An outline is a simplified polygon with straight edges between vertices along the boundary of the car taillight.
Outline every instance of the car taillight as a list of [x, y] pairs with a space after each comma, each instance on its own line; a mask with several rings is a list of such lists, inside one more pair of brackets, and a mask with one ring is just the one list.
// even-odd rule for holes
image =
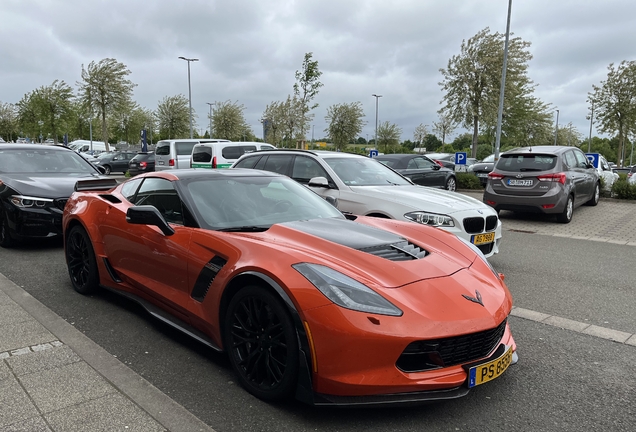
[[443, 163], [438, 160], [435, 160], [433, 161], [441, 167], [444, 167]]
[[139, 163], [140, 167], [144, 169], [147, 167], [147, 163], [142, 161], [142, 162]]
[[175, 166], [175, 161], [174, 159], [170, 159], [169, 162], [169, 166]]
[[537, 176], [538, 180], [541, 181], [545, 181], [558, 182], [562, 184], [565, 184], [566, 180], [566, 175], [564, 172], [560, 172], [562, 173], [549, 174]]
[[217, 158], [215, 155], [212, 160], [212, 168], [217, 168]]
[[630, 172], [627, 174], [627, 178], [630, 178], [633, 174], [634, 173]]
[[504, 175], [495, 172], [491, 172], [488, 174], [488, 178], [492, 180], [502, 180], [504, 177]]

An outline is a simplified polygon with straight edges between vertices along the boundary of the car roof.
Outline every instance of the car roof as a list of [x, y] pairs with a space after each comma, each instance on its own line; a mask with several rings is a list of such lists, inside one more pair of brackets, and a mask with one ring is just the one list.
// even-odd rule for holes
[[378, 159], [396, 159], [409, 158], [423, 156], [427, 156], [423, 154], [385, 154], [383, 155], [379, 155], [373, 158]]
[[30, 144], [19, 144], [7, 143], [2, 146], [2, 149], [27, 149], [32, 150], [43, 149], [50, 150], [55, 149], [55, 151], [68, 151], [75, 152], [69, 148], [62, 145], [52, 145]]
[[576, 147], [570, 146], [560, 146], [549, 145], [545, 146], [535, 146], [521, 147], [506, 151], [505, 153], [506, 155], [522, 153], [552, 153], [556, 154], [565, 152], [569, 149], [574, 149], [581, 150]]
[[190, 168], [192, 169], [183, 169], [167, 171], [160, 171], [144, 174], [143, 177], [159, 177], [180, 180], [185, 180], [201, 178], [220, 178], [243, 177], [287, 177], [277, 173], [267, 171], [243, 168], [223, 169]]

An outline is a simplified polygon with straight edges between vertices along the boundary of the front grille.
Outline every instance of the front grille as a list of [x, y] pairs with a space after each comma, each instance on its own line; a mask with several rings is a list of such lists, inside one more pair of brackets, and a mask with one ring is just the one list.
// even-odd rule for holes
[[479, 233], [483, 232], [485, 224], [483, 217], [473, 217], [469, 218], [465, 218], [463, 221], [463, 225], [466, 232], [470, 234]]
[[68, 200], [68, 198], [60, 198], [54, 200], [53, 203], [55, 207], [63, 211]]
[[491, 231], [495, 229], [497, 225], [498, 221], [498, 217], [494, 215], [486, 217], [486, 231]]
[[420, 259], [427, 255], [427, 251], [407, 241], [404, 241], [396, 243], [377, 246], [359, 249], [361, 251], [392, 261], [402, 261]]
[[469, 363], [486, 357], [490, 353], [499, 345], [504, 334], [507, 320], [505, 320], [494, 329], [465, 335], [441, 339], [417, 341], [408, 345], [395, 364], [401, 370], [408, 373], [434, 369]]
[[494, 246], [494, 242], [489, 243], [480, 245], [477, 246], [480, 251], [485, 255], [489, 254], [492, 250]]

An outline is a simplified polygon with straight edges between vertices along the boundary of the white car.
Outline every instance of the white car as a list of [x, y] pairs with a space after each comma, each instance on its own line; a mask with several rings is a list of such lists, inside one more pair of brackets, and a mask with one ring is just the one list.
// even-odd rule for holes
[[489, 257], [498, 252], [502, 234], [501, 223], [495, 210], [477, 199], [454, 192], [415, 185], [409, 180], [378, 161], [364, 156], [338, 152], [291, 150], [273, 150], [269, 151], [245, 154], [233, 164], [231, 168], [252, 168], [276, 172], [286, 175], [307, 186], [323, 197], [335, 200], [339, 209], [345, 213], [412, 221], [438, 227], [454, 234], [478, 247], [485, 256]]
[[599, 163], [597, 168], [596, 168], [600, 178], [604, 178], [604, 189], [609, 192], [611, 189], [613, 184], [619, 177], [618, 173], [613, 172], [612, 168], [607, 161], [602, 155], [599, 155]]

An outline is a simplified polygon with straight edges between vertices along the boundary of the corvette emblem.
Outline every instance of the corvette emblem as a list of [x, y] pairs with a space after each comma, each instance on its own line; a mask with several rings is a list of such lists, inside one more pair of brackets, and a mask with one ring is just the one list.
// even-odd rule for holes
[[472, 302], [480, 304], [481, 306], [485, 306], [484, 305], [482, 301], [482, 297], [479, 291], [475, 290], [476, 296], [474, 297], [468, 295], [462, 294], [463, 297], [468, 300]]

